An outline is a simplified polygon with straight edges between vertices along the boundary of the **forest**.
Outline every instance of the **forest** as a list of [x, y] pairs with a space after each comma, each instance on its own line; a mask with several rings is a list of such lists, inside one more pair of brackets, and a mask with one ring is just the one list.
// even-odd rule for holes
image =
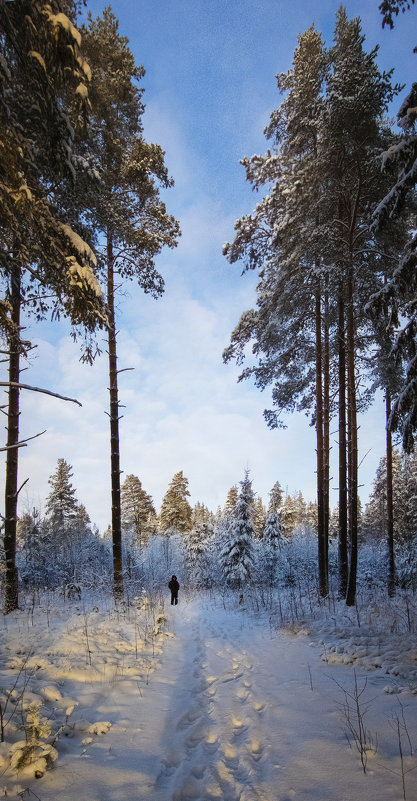
[[[417, 457], [414, 447], [417, 424], [417, 235], [416, 231], [417, 83], [412, 84], [393, 121], [387, 112], [403, 88], [378, 67], [378, 48], [367, 50], [360, 18], [350, 18], [343, 5], [336, 11], [333, 44], [326, 43], [314, 24], [300, 35], [288, 70], [276, 76], [280, 100], [265, 130], [267, 152], [242, 159], [247, 183], [257, 194], [256, 207], [236, 221], [234, 235], [222, 248], [226, 260], [256, 274], [256, 304], [241, 313], [222, 358], [243, 367], [238, 380], [250, 379], [259, 390], [270, 389], [273, 407], [263, 412], [268, 428], [281, 428], [287, 413], [308, 415], [315, 434], [317, 500], [305, 502], [302, 492], [285, 491], [285, 476], [273, 476], [267, 499], [256, 493], [256, 476], [247, 468], [225, 492], [223, 505], [209, 510], [203, 499], [190, 505], [192, 477], [176, 471], [158, 508], [139, 476], [121, 472], [119, 374], [118, 337], [124, 320], [119, 307], [129, 285], [157, 299], [163, 294], [166, 278], [157, 271], [160, 252], [178, 246], [182, 224], [166, 209], [165, 198], [176, 191], [161, 146], [144, 139], [144, 67], [137, 64], [110, 6], [97, 18], [83, 12], [82, 0], [0, 0], [0, 319], [4, 398], [1, 410], [6, 420], [4, 509], [1, 517], [0, 578], [6, 650], [25, 657], [2, 666], [0, 692], [0, 768], [40, 779], [57, 758], [63, 734], [82, 737], [85, 750], [113, 724], [101, 721], [69, 729], [68, 719], [78, 704], [89, 706], [79, 689], [70, 701], [58, 690], [59, 669], [35, 659], [36, 637], [52, 637], [51, 608], [69, 607], [80, 619], [44, 645], [57, 658], [59, 637], [68, 638], [68, 659], [84, 649], [89, 682], [105, 674], [107, 660], [114, 666], [110, 687], [126, 680], [134, 666], [102, 655], [108, 626], [117, 653], [135, 654], [140, 699], [170, 644], [163, 598], [170, 574], [177, 575], [189, 617], [175, 623], [196, 666], [193, 675], [200, 680], [205, 670], [203, 639], [193, 617], [198, 604], [213, 649], [219, 647], [203, 601], [214, 604], [223, 639], [237, 649], [238, 615], [257, 616], [272, 630], [311, 631], [325, 643], [323, 660], [363, 665], [402, 677], [415, 694], [416, 669], [390, 664], [381, 626], [403, 639], [398, 660], [404, 659], [405, 638], [414, 643], [417, 615]], [[49, 492], [38, 508], [23, 508], [18, 452], [32, 443], [21, 435], [21, 397], [24, 392], [45, 394], [71, 405], [79, 400], [26, 382], [23, 375], [34, 344], [25, 338], [26, 325], [62, 319], [70, 325], [76, 356], [93, 368], [104, 336], [108, 364], [109, 474], [111, 478], [111, 521], [102, 535], [88, 516], [88, 486], [80, 494], [65, 452], [50, 469]], [[217, 747], [219, 736], [210, 741], [211, 706], [200, 699], [183, 721], [177, 701], [175, 725], [180, 732], [198, 721], [184, 741], [184, 760], [167, 752], [156, 796], [179, 801], [219, 798], [260, 800], [256, 784], [274, 787], [256, 735], [242, 748], [225, 746], [224, 769], [208, 767], [209, 782], [191, 758], [194, 749]], [[359, 501], [358, 415], [371, 406], [377, 393], [385, 398], [386, 446], [366, 505]], [[348, 742], [358, 751], [363, 772], [378, 747], [363, 724], [362, 693], [355, 674], [353, 691], [342, 689]], [[411, 799], [406, 774], [417, 766], [401, 699], [391, 714], [401, 757], [384, 745], [384, 768], [401, 779], [402, 797]], [[212, 654], [211, 670], [244, 679], [238, 697], [243, 704], [250, 696], [249, 639], [230, 667], [220, 666]], [[394, 28], [399, 14], [413, 14], [414, 0], [384, 0], [374, 11], [380, 26]], [[371, 646], [335, 645], [342, 619], [350, 631], [380, 644], [371, 659]], [[253, 710], [246, 724], [234, 715], [234, 739], [256, 725]], [[338, 475], [330, 476], [331, 431], [336, 430]], [[39, 668], [51, 679], [39, 696], [34, 676]], [[16, 650], [16, 641], [26, 626], [32, 650]], [[15, 797], [39, 798], [29, 786], [14, 787]], [[338, 483], [338, 504], [330, 508], [330, 481]], [[42, 715], [54, 701], [55, 726]], [[244, 777], [241, 768], [247, 751], [253, 760]], [[138, 799], [131, 787], [117, 801]], [[52, 781], [41, 801], [57, 790]], [[209, 693], [209, 680], [194, 691]], [[315, 681], [308, 661], [310, 691]], [[223, 688], [225, 706], [234, 703]], [[9, 730], [14, 744], [6, 754]], [[23, 727], [26, 740], [16, 739]]]

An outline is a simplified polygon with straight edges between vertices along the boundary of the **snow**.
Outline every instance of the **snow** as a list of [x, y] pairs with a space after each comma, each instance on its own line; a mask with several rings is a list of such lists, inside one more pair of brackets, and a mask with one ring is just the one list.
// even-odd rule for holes
[[[239, 606], [230, 594], [218, 599], [203, 594], [187, 599], [181, 592], [178, 606], [161, 608], [156, 600], [112, 610], [111, 601], [95, 604], [55, 601], [5, 616], [1, 630], [0, 682], [3, 710], [9, 692], [8, 706], [5, 712], [5, 742], [0, 745], [1, 780], [0, 798], [39, 798], [43, 801], [197, 801], [335, 801], [358, 801], [396, 801], [403, 797], [402, 768], [408, 801], [417, 801], [415, 774], [417, 760], [409, 748], [417, 745], [417, 636], [388, 631], [382, 618], [377, 626], [366, 620], [343, 619], [341, 611], [310, 625], [304, 622], [292, 630], [279, 629], [269, 611], [254, 612], [247, 599]], [[347, 705], [355, 694], [355, 683], [368, 734], [364, 749], [366, 773], [346, 718]], [[27, 745], [19, 726], [26, 717], [26, 735], [30, 726], [40, 732], [35, 763], [18, 773], [5, 766]], [[40, 766], [41, 779], [34, 779], [34, 766]], [[399, 753], [398, 730], [403, 751], [402, 764]]]
[[45, 72], [46, 74], [46, 65], [44, 60], [40, 53], [36, 51], [28, 51], [28, 56], [33, 58], [37, 60], [40, 65]]

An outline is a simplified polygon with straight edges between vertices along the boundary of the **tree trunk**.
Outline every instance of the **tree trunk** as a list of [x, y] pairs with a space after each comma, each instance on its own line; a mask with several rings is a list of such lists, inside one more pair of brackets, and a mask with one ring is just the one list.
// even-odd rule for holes
[[328, 577], [328, 557], [329, 535], [329, 523], [330, 519], [329, 498], [330, 466], [330, 352], [329, 329], [329, 306], [328, 281], [328, 276], [326, 276], [325, 300], [324, 319], [324, 352], [323, 375], [323, 440], [324, 460], [323, 471], [324, 475], [323, 482], [324, 534], [326, 553], [326, 572]]
[[8, 613], [18, 608], [18, 574], [16, 564], [16, 535], [18, 488], [18, 448], [14, 446], [19, 442], [19, 407], [20, 391], [19, 384], [21, 344], [20, 337], [21, 276], [20, 267], [15, 267], [11, 278], [11, 292], [12, 320], [15, 327], [15, 331], [10, 339], [9, 372], [8, 409], [6, 470], [5, 497], [4, 545], [6, 565], [5, 588], [5, 611]]
[[339, 511], [338, 530], [339, 576], [339, 596], [345, 599], [347, 590], [348, 570], [347, 529], [347, 450], [346, 427], [346, 357], [345, 334], [345, 308], [343, 288], [342, 284], [339, 288], [338, 305], [338, 381], [339, 403]]
[[389, 597], [395, 596], [395, 566], [394, 543], [394, 524], [393, 501], [393, 482], [392, 459], [392, 441], [391, 432], [388, 426], [388, 422], [391, 412], [391, 395], [388, 386], [386, 389], [386, 481], [387, 503], [387, 538], [389, 562], [388, 593]]
[[353, 269], [350, 265], [348, 276], [347, 289], [348, 294], [347, 305], [347, 366], [348, 388], [348, 424], [349, 428], [348, 449], [348, 496], [349, 518], [350, 560], [348, 586], [346, 598], [346, 603], [349, 607], [355, 604], [356, 596], [358, 545], [357, 537], [358, 531], [358, 458], [357, 425], [356, 387], [355, 368], [355, 332], [353, 290]]
[[108, 332], [109, 378], [110, 409], [111, 473], [112, 521], [113, 568], [113, 593], [115, 602], [120, 601], [123, 597], [122, 542], [121, 531], [121, 500], [120, 477], [119, 430], [119, 411], [117, 373], [117, 359], [114, 296], [114, 275], [113, 244], [111, 231], [107, 231], [107, 294], [108, 316], [109, 323]]
[[315, 302], [316, 372], [316, 431], [317, 453], [317, 495], [318, 517], [318, 558], [319, 580], [319, 592], [322, 597], [326, 597], [328, 593], [328, 581], [324, 517], [324, 461], [323, 438], [323, 400], [322, 377], [322, 345], [321, 306], [320, 283], [316, 291]]

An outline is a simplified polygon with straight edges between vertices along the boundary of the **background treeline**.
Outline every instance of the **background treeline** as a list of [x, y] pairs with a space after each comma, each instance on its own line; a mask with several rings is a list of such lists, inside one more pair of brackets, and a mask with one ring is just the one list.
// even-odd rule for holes
[[[296, 586], [302, 599], [309, 595], [316, 599], [318, 583], [317, 553], [317, 504], [305, 502], [301, 492], [286, 494], [278, 481], [274, 484], [266, 504], [254, 493], [248, 473], [242, 482], [230, 488], [223, 506], [211, 512], [203, 502], [190, 506], [188, 480], [181, 470], [173, 477], [157, 513], [151, 497], [144, 489], [138, 476], [128, 475], [122, 485], [123, 578], [126, 591], [132, 598], [143, 587], [157, 591], [163, 590], [171, 573], [176, 571], [185, 590], [199, 589], [244, 591], [257, 589], [266, 604], [281, 587], [293, 591]], [[50, 491], [42, 511], [34, 509], [19, 517], [17, 529], [17, 562], [22, 585], [31, 591], [60, 590], [63, 595], [80, 595], [82, 591], [96, 589], [111, 590], [112, 541], [110, 525], [101, 537], [97, 528], [92, 525], [87, 510], [78, 500], [72, 481], [72, 467], [63, 459], [59, 459], [56, 470], [49, 480]], [[417, 586], [417, 455], [400, 454], [393, 450], [396, 571], [396, 587], [416, 592]], [[387, 559], [386, 464], [383, 458], [378, 468], [369, 502], [360, 516], [358, 573], [360, 586], [368, 590], [374, 586], [386, 590], [389, 580], [389, 564]], [[337, 595], [338, 575], [338, 507], [330, 514], [329, 567], [330, 585]], [[0, 576], [4, 582], [4, 569]]]

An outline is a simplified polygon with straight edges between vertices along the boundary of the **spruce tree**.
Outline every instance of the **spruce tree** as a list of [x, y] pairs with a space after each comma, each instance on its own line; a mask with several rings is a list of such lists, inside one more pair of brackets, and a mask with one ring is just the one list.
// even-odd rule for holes
[[154, 267], [154, 260], [164, 246], [175, 247], [179, 233], [178, 222], [168, 214], [159, 194], [159, 188], [172, 186], [164, 161], [164, 153], [158, 145], [144, 141], [142, 121], [144, 106], [142, 101], [143, 89], [137, 86], [144, 76], [144, 68], [136, 66], [126, 37], [119, 35], [118, 22], [110, 8], [105, 8], [102, 18], [92, 19], [90, 14], [88, 27], [82, 29], [84, 51], [90, 63], [92, 72], [92, 87], [90, 92], [92, 123], [90, 130], [89, 147], [95, 155], [95, 164], [102, 178], [101, 190], [90, 211], [92, 221], [105, 243], [102, 259], [107, 283], [109, 377], [113, 561], [113, 588], [116, 601], [123, 596], [119, 427], [120, 406], [118, 395], [118, 380], [115, 299], [117, 283], [134, 279], [145, 292], [157, 297], [163, 292], [164, 281]]
[[192, 510], [187, 498], [191, 495], [188, 489], [188, 479], [184, 476], [182, 471], [175, 474], [163, 499], [159, 517], [159, 523], [161, 531], [166, 531], [170, 529], [175, 529], [183, 533], [191, 530]]
[[225, 581], [231, 588], [240, 589], [250, 584], [254, 566], [253, 551], [254, 528], [252, 520], [253, 506], [253, 497], [252, 483], [249, 477], [248, 471], [246, 471], [245, 477], [241, 483], [241, 488], [236, 506], [225, 530], [219, 553], [219, 562]]
[[284, 543], [283, 532], [279, 516], [276, 512], [270, 512], [266, 519], [263, 535], [263, 545], [262, 562], [268, 584], [271, 588], [274, 584], [277, 570], [279, 555]]
[[268, 514], [274, 514], [278, 513], [282, 505], [283, 499], [283, 491], [279, 481], [276, 481], [269, 494]]
[[223, 510], [223, 514], [227, 516], [233, 513], [237, 502], [239, 493], [237, 485], [233, 485], [228, 492]]
[[73, 477], [72, 468], [63, 458], [58, 458], [57, 467], [55, 473], [49, 478], [48, 482], [51, 486], [51, 490], [46, 500], [46, 505], [45, 509], [50, 529], [55, 533], [63, 532], [73, 525], [77, 515], [78, 503], [76, 497], [76, 491], [71, 482], [71, 478]]

